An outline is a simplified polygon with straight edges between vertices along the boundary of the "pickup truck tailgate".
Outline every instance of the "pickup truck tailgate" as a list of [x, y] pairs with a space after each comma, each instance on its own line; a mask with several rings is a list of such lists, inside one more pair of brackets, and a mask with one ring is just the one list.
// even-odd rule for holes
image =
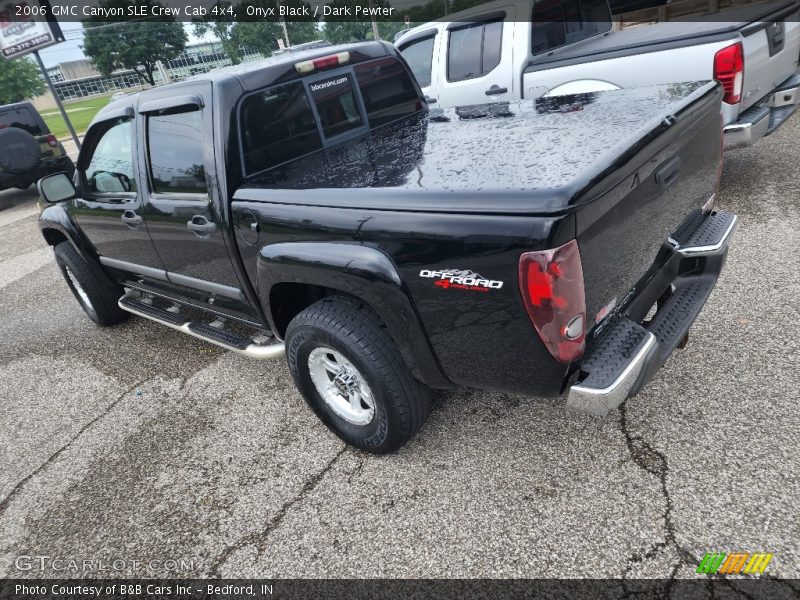
[[800, 54], [800, 10], [795, 3], [795, 11], [788, 13], [784, 10], [742, 29], [744, 58], [744, 75], [741, 110], [751, 107], [766, 96], [787, 79], [796, 73]]
[[722, 127], [719, 112], [720, 91], [718, 87], [708, 86], [694, 93], [693, 101], [674, 107], [675, 112], [663, 121], [660, 130], [654, 130], [649, 142], [619, 170], [626, 175], [612, 186], [600, 182], [597, 193], [586, 195], [592, 199], [578, 206], [576, 212], [577, 235], [583, 264], [587, 315], [587, 329], [599, 323], [615, 309], [623, 307], [647, 281], [648, 273], [663, 246], [689, 213], [700, 209], [714, 194], [718, 179], [722, 148]]

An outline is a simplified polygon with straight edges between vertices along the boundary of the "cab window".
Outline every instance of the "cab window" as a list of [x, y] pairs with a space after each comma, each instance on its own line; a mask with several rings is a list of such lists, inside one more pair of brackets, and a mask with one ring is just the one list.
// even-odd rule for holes
[[149, 116], [147, 122], [147, 134], [151, 181], [154, 193], [176, 193], [207, 194], [207, 189], [203, 150], [202, 113], [196, 108], [189, 111], [167, 111]]
[[129, 119], [119, 119], [102, 125], [105, 130], [97, 142], [89, 164], [85, 172], [85, 178], [87, 187], [90, 192], [101, 193], [111, 193], [136, 192], [136, 185], [133, 164], [133, 122]]
[[370, 127], [373, 128], [410, 115], [418, 111], [422, 108], [417, 90], [403, 65], [394, 58], [385, 58], [357, 65], [354, 69], [365, 107]]
[[540, 54], [565, 45], [574, 43], [611, 30], [611, 24], [609, 11], [605, 0], [566, 0], [562, 2], [537, 1], [534, 5], [532, 17], [532, 54]]
[[432, 77], [432, 65], [435, 35], [425, 38], [412, 41], [399, 48], [400, 52], [408, 64], [417, 81], [421, 87], [427, 87], [431, 85]]
[[305, 89], [301, 82], [294, 82], [265, 90], [246, 97], [243, 102], [240, 113], [240, 124], [244, 159], [245, 173], [251, 174], [264, 170], [320, 149], [323, 145]]
[[489, 73], [500, 63], [501, 53], [503, 20], [497, 20], [488, 22], [472, 24], [450, 31], [447, 58], [447, 78], [450, 83], [480, 77]]
[[363, 120], [355, 94], [351, 73], [341, 73], [324, 79], [310, 82], [308, 87], [312, 100], [315, 104], [323, 134], [327, 139], [364, 126]]

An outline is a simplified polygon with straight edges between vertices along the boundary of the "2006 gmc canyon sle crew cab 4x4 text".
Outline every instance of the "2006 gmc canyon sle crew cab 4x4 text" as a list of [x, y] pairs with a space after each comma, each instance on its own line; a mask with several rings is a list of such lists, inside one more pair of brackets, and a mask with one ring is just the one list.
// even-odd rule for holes
[[429, 111], [407, 66], [392, 45], [370, 42], [274, 57], [258, 64], [227, 68], [119, 100], [100, 111], [86, 134], [73, 182], [65, 174], [42, 179], [38, 185], [45, 202], [39, 224], [72, 291], [95, 323], [111, 326], [133, 313], [256, 359], [286, 355], [292, 376], [309, 405], [332, 430], [354, 446], [373, 452], [391, 452], [413, 436], [429, 413], [431, 388], [469, 386], [542, 396], [566, 396], [569, 407], [602, 415], [639, 391], [683, 340], [718, 279], [737, 217], [712, 210], [722, 154], [719, 83], [699, 82], [541, 99], [537, 102]]

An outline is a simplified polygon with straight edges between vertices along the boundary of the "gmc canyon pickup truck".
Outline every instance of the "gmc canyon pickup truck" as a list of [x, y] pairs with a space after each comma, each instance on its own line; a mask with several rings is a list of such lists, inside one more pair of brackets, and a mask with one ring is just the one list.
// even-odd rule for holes
[[602, 416], [639, 391], [680, 344], [716, 284], [737, 219], [713, 208], [721, 165], [720, 84], [698, 82], [543, 99], [535, 104], [494, 103], [461, 110], [429, 110], [404, 60], [390, 44], [367, 42], [276, 56], [259, 63], [226, 68], [119, 100], [100, 111], [87, 132], [73, 182], [64, 174], [42, 179], [38, 186], [44, 201], [39, 224], [69, 287], [90, 318], [103, 327], [121, 322], [129, 312], [257, 360], [285, 355], [294, 381], [311, 408], [341, 439], [370, 452], [390, 452], [417, 433], [430, 410], [430, 390], [469, 386], [531, 395], [565, 397], [567, 406]]
[[447, 16], [447, 22], [436, 21], [418, 26], [398, 37], [396, 42], [433, 106], [442, 107], [535, 98], [670, 83], [717, 79], [724, 87], [722, 110], [725, 127], [725, 144], [728, 149], [750, 146], [777, 129], [796, 112], [800, 99], [800, 76], [797, 72], [800, 53], [800, 1], [780, 0], [734, 7], [710, 16], [634, 27], [621, 31], [612, 30], [611, 14], [606, 0], [498, 0]]

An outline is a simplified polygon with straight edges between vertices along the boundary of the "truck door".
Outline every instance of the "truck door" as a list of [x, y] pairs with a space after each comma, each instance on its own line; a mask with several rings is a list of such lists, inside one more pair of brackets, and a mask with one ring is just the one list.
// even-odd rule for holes
[[139, 110], [142, 126], [139, 133], [141, 149], [140, 153], [141, 177], [146, 183], [146, 205], [145, 218], [153, 243], [165, 266], [170, 282], [193, 289], [237, 299], [243, 298], [239, 281], [227, 250], [223, 229], [223, 217], [220, 213], [220, 202], [212, 202], [214, 163], [211, 107], [205, 103], [204, 98], [211, 99], [211, 85], [208, 81], [182, 87], [181, 95], [176, 95], [176, 89], [167, 89], [161, 94], [148, 94], [147, 100], [140, 103]]
[[122, 100], [118, 111], [107, 114], [107, 118], [92, 125], [87, 133], [78, 162], [76, 180], [79, 197], [74, 201], [73, 216], [100, 256], [101, 264], [138, 275], [164, 277], [164, 266], [153, 245], [142, 216], [143, 192], [134, 167], [137, 140], [135, 133], [136, 117], [132, 106], [125, 106]]
[[449, 23], [443, 33], [443, 39], [438, 48], [438, 62], [440, 66], [439, 99], [441, 106], [448, 107], [514, 100], [513, 49], [514, 7], [510, 6], [493, 12], [477, 16], [474, 21]]

